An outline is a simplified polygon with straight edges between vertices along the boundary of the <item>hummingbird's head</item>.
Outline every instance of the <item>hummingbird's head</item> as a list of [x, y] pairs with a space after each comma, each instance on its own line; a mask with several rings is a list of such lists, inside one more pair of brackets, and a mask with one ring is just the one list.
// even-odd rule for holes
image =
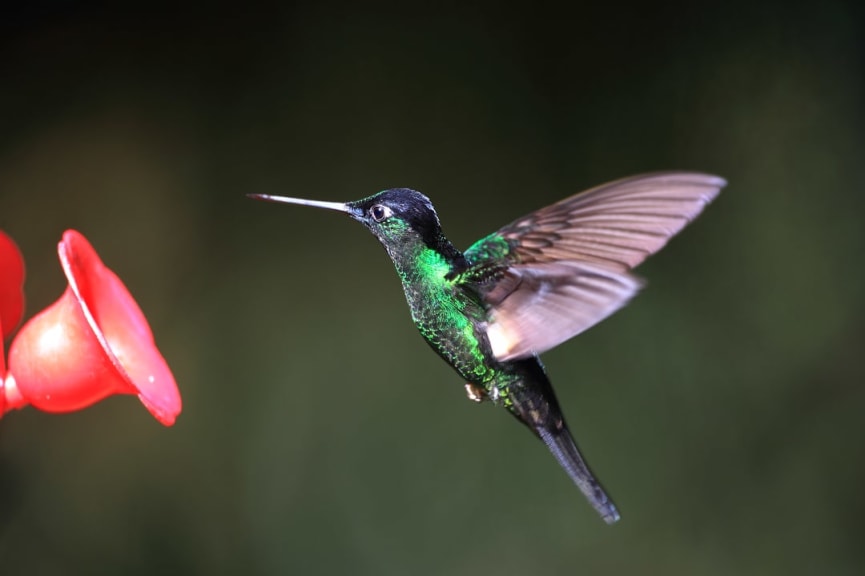
[[363, 224], [388, 248], [401, 245], [411, 241], [422, 240], [428, 247], [437, 248], [442, 238], [441, 226], [435, 210], [429, 199], [421, 193], [407, 188], [395, 188], [386, 190], [358, 201], [346, 203], [350, 216]]
[[366, 226], [381, 242], [392, 256], [402, 247], [406, 247], [422, 243], [433, 249], [448, 251], [453, 249], [442, 234], [438, 217], [432, 204], [426, 196], [414, 190], [406, 188], [395, 188], [382, 191], [374, 195], [357, 201], [344, 203], [315, 201], [295, 198], [254, 194], [248, 196], [258, 199], [276, 202], [296, 204], [328, 209], [343, 212]]

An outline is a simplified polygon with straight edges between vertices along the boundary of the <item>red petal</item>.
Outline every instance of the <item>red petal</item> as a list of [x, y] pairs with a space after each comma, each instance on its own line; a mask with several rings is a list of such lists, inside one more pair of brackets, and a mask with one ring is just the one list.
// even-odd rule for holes
[[23, 258], [15, 242], [4, 232], [0, 231], [0, 330], [2, 334], [1, 340], [13, 332], [19, 323], [23, 314], [24, 306], [24, 296], [22, 291], [25, 273]]
[[137, 390], [140, 400], [162, 424], [171, 425], [181, 410], [181, 399], [173, 376], [167, 364], [157, 349], [148, 323], [136, 302], [120, 279], [104, 265], [88, 241], [78, 232], [69, 229], [64, 235], [59, 247], [60, 260], [72, 288], [76, 293], [95, 333]]

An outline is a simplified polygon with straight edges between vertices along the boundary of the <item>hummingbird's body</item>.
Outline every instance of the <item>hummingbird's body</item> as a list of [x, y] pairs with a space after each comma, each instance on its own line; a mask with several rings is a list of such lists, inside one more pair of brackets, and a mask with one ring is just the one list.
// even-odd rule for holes
[[359, 201], [342, 204], [257, 195], [260, 199], [309, 205], [342, 211], [366, 225], [384, 245], [400, 278], [413, 320], [427, 343], [464, 378], [469, 397], [477, 402], [488, 399], [505, 408], [535, 433], [544, 443], [607, 523], [618, 521], [620, 513], [587, 467], [568, 429], [549, 380], [537, 355], [600, 321], [626, 303], [641, 285], [628, 271], [661, 247], [711, 200], [725, 183], [719, 178], [695, 173], [665, 173], [622, 180], [576, 195], [520, 219], [481, 240], [462, 253], [444, 237], [435, 211], [427, 196], [410, 189], [390, 189]]

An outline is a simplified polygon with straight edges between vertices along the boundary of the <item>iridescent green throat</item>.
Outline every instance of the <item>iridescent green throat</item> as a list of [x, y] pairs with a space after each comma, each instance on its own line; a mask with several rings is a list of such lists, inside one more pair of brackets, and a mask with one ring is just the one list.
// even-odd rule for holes
[[[489, 347], [479, 326], [486, 320], [486, 312], [478, 296], [463, 289], [447, 276], [454, 267], [454, 261], [444, 255], [448, 252], [461, 259], [461, 254], [442, 236], [440, 241], [448, 244], [430, 248], [418, 235], [412, 233], [406, 223], [400, 223], [406, 227], [401, 230], [400, 238], [382, 239], [400, 278], [412, 317], [422, 336], [439, 355], [454, 367], [465, 380], [478, 385], [488, 384], [495, 376], [495, 372], [486, 360], [483, 347]], [[400, 224], [394, 223], [393, 228], [397, 228]]]

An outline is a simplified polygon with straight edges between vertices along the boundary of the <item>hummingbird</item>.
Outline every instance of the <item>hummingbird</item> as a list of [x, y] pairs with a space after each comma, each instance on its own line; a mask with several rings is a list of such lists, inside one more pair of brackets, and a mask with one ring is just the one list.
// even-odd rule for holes
[[627, 304], [644, 283], [630, 271], [663, 246], [714, 199], [726, 183], [721, 177], [693, 172], [659, 172], [620, 179], [574, 195], [518, 219], [483, 238], [461, 253], [444, 234], [437, 214], [428, 196], [409, 188], [391, 188], [352, 202], [329, 202], [260, 194], [247, 195], [255, 199], [308, 206], [341, 212], [364, 225], [380, 241], [396, 268], [413, 321], [425, 340], [463, 379], [468, 398], [477, 402], [489, 401], [504, 408], [539, 438], [606, 523], [613, 524], [621, 518], [618, 509], [589, 468], [570, 431], [539, 355], [593, 326]]

